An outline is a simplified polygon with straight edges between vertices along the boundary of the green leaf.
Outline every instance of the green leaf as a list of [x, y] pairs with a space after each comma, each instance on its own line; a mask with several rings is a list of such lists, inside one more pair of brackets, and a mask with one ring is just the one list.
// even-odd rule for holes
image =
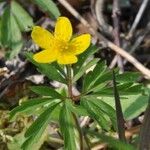
[[25, 140], [24, 133], [25, 133], [25, 129], [22, 129], [24, 130], [14, 136], [13, 137], [12, 136], [13, 140], [8, 141], [7, 145], [9, 150], [17, 150], [15, 149], [20, 150], [21, 150], [21, 146]]
[[2, 45], [5, 46], [5, 47], [10, 45], [11, 35], [10, 29], [11, 25], [11, 15], [10, 17], [11, 13], [10, 15], [11, 11], [10, 13], [10, 8], [11, 7], [7, 6], [4, 11], [2, 18], [1, 30], [1, 34], [4, 35], [0, 38], [2, 38], [1, 41], [2, 41]]
[[49, 96], [56, 99], [59, 98], [57, 99], [62, 99], [63, 98], [62, 95], [57, 92], [52, 88], [47, 86], [31, 86], [31, 90], [36, 93], [40, 95], [47, 96]]
[[1, 43], [2, 37], [2, 33], [1, 35], [2, 30], [1, 32], [2, 21], [0, 17], [0, 46], [2, 46], [2, 41]]
[[104, 142], [108, 144], [108, 147], [111, 147], [115, 149], [116, 150], [136, 150], [136, 148], [131, 145], [127, 143], [125, 143], [114, 138], [106, 135], [104, 134], [100, 134], [94, 131], [88, 131], [89, 134], [93, 136], [93, 135], [99, 138]]
[[[128, 95], [127, 94], [126, 99], [122, 99], [121, 97], [120, 101], [121, 99], [121, 104], [123, 112], [125, 119], [130, 120], [136, 117], [142, 113], [143, 112], [144, 112], [148, 103], [148, 96], [146, 96], [139, 94], [135, 94], [137, 95]], [[113, 97], [102, 97], [102, 100], [106, 103], [114, 108], [115, 108], [114, 99]]]
[[35, 4], [36, 4], [40, 7], [42, 11], [46, 12], [51, 16], [57, 18], [61, 15], [60, 14], [59, 10], [56, 5], [52, 0], [34, 0]]
[[80, 116], [88, 116], [88, 113], [86, 109], [81, 105], [75, 105], [73, 110], [72, 111]]
[[108, 84], [111, 80], [112, 78], [112, 74], [111, 76], [110, 70], [108, 70], [105, 72], [100, 76], [99, 77], [95, 82], [94, 80], [94, 84], [85, 92], [92, 92], [96, 93], [97, 92], [101, 92], [103, 88], [104, 89], [107, 88]]
[[83, 91], [88, 91], [94, 84], [104, 73], [106, 71], [107, 67], [105, 63], [106, 62], [101, 62], [97, 63], [97, 64], [93, 70], [94, 71], [90, 71], [85, 77], [83, 83]]
[[12, 1], [11, 4], [11, 10], [19, 26], [21, 31], [30, 31], [33, 25], [33, 20], [32, 18], [25, 10], [20, 4], [15, 1]]
[[22, 47], [22, 45], [23, 45], [21, 32], [15, 19], [11, 12], [11, 10], [9, 6], [7, 6], [4, 11], [4, 13], [2, 17], [2, 20], [1, 33], [3, 36], [1, 37], [2, 45], [5, 47], [9, 48], [11, 50], [9, 56], [10, 60], [11, 59], [18, 54]]
[[109, 117], [115, 129], [116, 129], [116, 120], [117, 122], [116, 117], [116, 113], [114, 108], [100, 99], [98, 98], [91, 97], [85, 96], [87, 97], [83, 97], [83, 100], [89, 101], [97, 106], [98, 108], [99, 109]]
[[85, 52], [78, 56], [78, 62], [77, 63], [73, 65], [74, 75], [76, 75], [81, 69], [82, 71], [82, 68], [84, 65], [87, 59], [99, 50], [100, 49], [95, 46], [95, 45], [91, 45]]
[[19, 106], [15, 107], [10, 113], [10, 119], [11, 121], [15, 120], [16, 116], [22, 114], [30, 114], [35, 112], [33, 110], [37, 111], [35, 110], [41, 106], [44, 106], [46, 104], [50, 104], [56, 102], [56, 100], [48, 98], [34, 98], [36, 99], [31, 99], [28, 101], [24, 102]]
[[146, 106], [148, 103], [148, 96], [143, 96], [139, 95], [135, 100], [130, 101], [132, 100], [128, 101], [130, 100], [124, 101], [122, 102], [123, 106], [124, 108], [125, 106], [124, 115], [126, 118], [131, 120], [132, 119], [136, 117], [141, 114], [141, 113], [145, 111]]
[[119, 82], [117, 81], [122, 82], [136, 82], [139, 77], [139, 73], [137, 72], [126, 72], [122, 74], [117, 74], [116, 77], [116, 81]]
[[74, 77], [73, 79], [73, 83], [77, 81], [82, 75], [84, 75], [85, 72], [91, 67], [96, 64], [99, 60], [98, 58], [95, 58], [89, 62], [84, 66], [82, 68]]
[[27, 58], [27, 59], [35, 65], [38, 69], [38, 71], [45, 75], [50, 79], [61, 82], [62, 83], [66, 83], [66, 81], [62, 73], [60, 72], [58, 72], [60, 71], [56, 69], [55, 64], [51, 63], [52, 64], [42, 64], [38, 63], [33, 60], [33, 53], [27, 53], [25, 54]]
[[53, 64], [55, 68], [60, 72], [58, 73], [62, 73], [61, 74], [65, 79], [66, 75], [66, 74], [64, 70], [64, 65], [61, 65], [56, 62], [53, 63]]
[[[25, 127], [22, 132], [21, 130], [21, 133], [17, 134], [11, 138], [13, 138], [12, 142], [11, 140], [7, 142], [8, 149], [11, 150], [22, 150], [21, 145], [22, 147], [22, 145], [25, 141], [26, 140], [24, 136], [26, 129]], [[46, 129], [45, 132], [43, 132], [42, 136], [40, 138], [36, 144], [35, 144], [27, 150], [33, 150], [33, 148], [32, 147], [34, 147], [35, 150], [39, 150], [41, 146], [42, 146], [45, 141], [46, 137], [47, 139], [48, 133]], [[26, 123], [26, 128], [28, 126]]]
[[67, 99], [64, 103], [64, 104], [60, 112], [59, 120], [61, 132], [63, 136], [64, 142], [64, 149], [67, 150], [76, 150], [78, 149], [76, 143], [75, 127], [72, 113], [68, 107], [67, 104]]
[[33, 145], [38, 142], [38, 141], [41, 137], [43, 133], [46, 129], [47, 126], [51, 119], [51, 114], [54, 109], [55, 109], [58, 104], [58, 103], [54, 105], [51, 105], [41, 114], [29, 128], [26, 132], [25, 135], [25, 136], [27, 139], [23, 144], [22, 146], [23, 150], [27, 150], [32, 148], [31, 147], [33, 148]]
[[86, 109], [89, 114], [90, 117], [97, 121], [101, 128], [102, 126], [102, 129], [109, 130], [110, 128], [110, 127], [106, 118], [104, 115], [104, 112], [100, 109], [102, 108], [98, 108], [100, 107], [94, 103], [92, 103], [92, 102], [85, 99], [82, 99], [81, 101], [81, 105], [83, 105], [85, 109]]
[[[141, 95], [143, 91], [142, 89], [142, 85], [138, 84], [134, 84], [133, 86], [133, 83], [129, 82], [130, 83], [125, 83], [117, 85], [117, 88], [119, 92], [120, 96], [124, 96], [131, 95], [140, 94], [141, 92]], [[103, 86], [102, 88], [96, 91], [95, 90], [93, 94], [98, 96], [102, 96], [106, 95], [104, 96], [109, 96], [113, 95], [113, 87], [109, 87], [105, 86], [105, 87]]]

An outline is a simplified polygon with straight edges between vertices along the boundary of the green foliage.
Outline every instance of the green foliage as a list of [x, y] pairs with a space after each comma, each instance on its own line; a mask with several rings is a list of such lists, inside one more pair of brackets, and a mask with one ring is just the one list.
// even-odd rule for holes
[[34, 0], [34, 3], [38, 5], [43, 11], [48, 13], [49, 15], [54, 17], [57, 18], [60, 16], [60, 13], [55, 3], [51, 0]]
[[83, 76], [87, 70], [96, 64], [99, 60], [98, 58], [94, 58], [94, 59], [90, 61], [84, 66], [82, 68], [74, 77], [73, 82], [75, 82], [80, 78], [82, 77], [80, 76]]
[[88, 131], [89, 134], [93, 136], [95, 136], [101, 139], [102, 141], [107, 143], [108, 145], [108, 147], [113, 148], [116, 150], [136, 150], [132, 145], [128, 144], [113, 138], [110, 136], [105, 135], [100, 133], [97, 133], [93, 131]]
[[51, 79], [54, 80], [58, 81], [62, 83], [66, 83], [66, 79], [65, 81], [64, 77], [55, 66], [55, 64], [40, 64], [34, 61], [32, 57], [34, 55], [31, 53], [26, 53], [26, 55], [27, 59], [31, 62], [37, 67], [38, 71], [45, 75], [51, 80]]
[[86, 96], [81, 99], [81, 106], [82, 104], [87, 111], [88, 111], [90, 116], [97, 121], [100, 125], [104, 129], [108, 130], [110, 126], [110, 124], [108, 124], [108, 120], [105, 119], [105, 116], [107, 116], [111, 121], [115, 129], [116, 127], [116, 116], [114, 108], [109, 105], [100, 99], [95, 97], [94, 99], [94, 97]]
[[[96, 86], [96, 81], [103, 75], [107, 68], [105, 62], [99, 62], [96, 66], [93, 71], [87, 72], [89, 73], [85, 76], [83, 86], [83, 91], [89, 91], [87, 90], [91, 89]], [[106, 74], [105, 75], [106, 77]]]
[[63, 105], [60, 112], [59, 120], [60, 124], [60, 128], [64, 139], [65, 144], [64, 142], [64, 149], [67, 150], [75, 150], [79, 149], [77, 147], [76, 135], [75, 131], [76, 133], [75, 125], [74, 121], [73, 114], [70, 110], [67, 100], [63, 103]]
[[12, 13], [14, 16], [16, 20], [16, 21], [18, 24], [21, 31], [30, 31], [33, 25], [33, 20], [29, 14], [24, 10], [20, 4], [15, 1], [12, 1], [11, 4], [11, 9]]
[[36, 109], [41, 107], [42, 106], [52, 104], [56, 102], [58, 102], [58, 100], [56, 100], [49, 98], [34, 98], [36, 99], [31, 99], [27, 101], [22, 103], [21, 105], [14, 108], [10, 113], [10, 120], [14, 120], [16, 117], [16, 115], [29, 115], [30, 113], [30, 116], [33, 112], [33, 108], [36, 112]]
[[1, 43], [3, 47], [9, 49], [9, 50], [7, 53], [7, 57], [11, 59], [18, 54], [21, 49], [23, 45], [23, 38], [21, 32], [22, 31], [29, 31], [33, 25], [33, 20], [30, 16], [24, 9], [20, 4], [15, 1], [12, 1], [11, 3], [7, 5], [4, 9], [4, 12], [2, 17], [1, 34]]
[[[1, 46], [7, 50], [6, 53], [7, 58], [11, 59], [15, 57], [19, 53], [23, 46], [24, 42], [24, 37], [23, 37], [21, 32], [27, 32], [31, 30], [34, 25], [33, 20], [33, 19], [29, 14], [17, 1], [13, 0], [10, 2], [6, 2], [6, 3], [3, 8], [2, 8], [4, 12], [3, 13], [0, 22], [0, 36], [0, 42]], [[60, 16], [60, 14], [59, 10], [56, 5], [52, 0], [34, 0], [33, 2], [37, 5], [38, 5], [40, 9], [44, 12], [46, 12], [51, 16], [55, 18], [55, 19]]]
[[46, 129], [47, 126], [50, 121], [51, 117], [51, 113], [55, 108], [58, 104], [54, 104], [56, 105], [51, 105], [47, 107], [47, 108], [35, 121], [29, 128], [25, 134], [25, 136], [27, 139], [23, 144], [22, 146], [23, 150], [26, 150], [33, 149], [35, 142], [36, 144], [41, 137], [43, 133]]
[[[31, 62], [37, 67], [38, 71], [47, 76], [51, 80], [55, 80], [62, 83], [69, 88], [70, 83], [76, 84], [79, 79], [82, 79], [82, 85], [81, 89], [80, 94], [76, 96], [71, 94], [69, 89], [63, 88], [63, 91], [46, 86], [32, 86], [31, 89], [34, 92], [40, 97], [23, 103], [12, 110], [10, 114], [10, 119], [15, 119], [16, 116], [21, 115], [34, 115], [38, 116], [34, 123], [28, 129], [25, 134], [26, 139], [22, 147], [24, 150], [31, 148], [35, 146], [37, 142], [46, 130], [49, 123], [54, 119], [59, 125], [60, 134], [64, 141], [64, 150], [74, 150], [78, 149], [80, 144], [82, 145], [87, 142], [81, 139], [82, 133], [86, 134], [90, 137], [90, 132], [86, 131], [84, 127], [80, 129], [78, 117], [84, 116], [88, 116], [94, 120], [94, 125], [100, 127], [98, 131], [99, 132], [101, 131], [105, 133], [116, 132], [117, 126], [116, 128], [117, 121], [115, 103], [114, 98], [113, 87], [112, 71], [108, 69], [104, 61], [100, 61], [96, 58], [91, 59], [93, 55], [97, 52], [98, 48], [91, 46], [88, 50], [79, 56], [79, 61], [73, 65], [71, 71], [72, 77], [66, 73], [65, 66], [61, 66], [55, 63], [47, 64], [40, 64], [34, 61], [32, 53], [26, 53], [27, 59]], [[131, 119], [142, 112], [145, 108], [147, 104], [148, 97], [142, 84], [136, 83], [139, 75], [136, 73], [128, 72], [124, 74], [119, 74], [117, 69], [115, 70], [116, 82], [116, 87], [119, 93], [123, 111], [124, 117], [127, 119]], [[123, 143], [119, 141], [108, 136], [103, 135], [100, 132], [99, 136], [101, 140], [110, 144], [110, 146], [116, 149], [124, 149], [133, 150], [132, 146]]]
[[16, 54], [17, 55], [20, 50], [22, 46], [23, 45], [22, 40], [21, 32], [17, 23], [11, 11], [11, 7], [7, 6], [5, 9], [4, 13], [2, 17], [1, 33], [2, 37], [1, 35], [1, 41], [3, 46], [8, 48], [12, 50], [10, 51], [9, 55], [9, 58], [13, 58]]
[[82, 100], [82, 104], [84, 107], [85, 108], [86, 108], [88, 112], [90, 117], [94, 119], [99, 123], [100, 127], [101, 127], [106, 130], [110, 130], [110, 125], [109, 125], [107, 120], [105, 116], [104, 115], [103, 111], [101, 110], [99, 106], [92, 102], [93, 101]]
[[49, 87], [45, 86], [32, 86], [31, 89], [32, 91], [40, 95], [47, 96], [52, 97], [50, 98], [55, 98], [62, 99], [63, 98], [62, 95], [57, 92], [53, 89]]
[[74, 75], [75, 75], [82, 70], [82, 68], [84, 65], [86, 61], [90, 61], [87, 59], [90, 57], [99, 50], [96, 46], [92, 45], [85, 51], [85, 52], [80, 55], [79, 54], [78, 61], [77, 63], [73, 65]]

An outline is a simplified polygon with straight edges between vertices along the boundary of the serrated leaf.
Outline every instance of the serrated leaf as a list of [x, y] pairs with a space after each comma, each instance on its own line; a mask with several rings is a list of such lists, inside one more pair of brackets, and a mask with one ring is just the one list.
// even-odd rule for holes
[[27, 58], [30, 62], [31, 62], [37, 67], [39, 72], [43, 73], [45, 75], [50, 79], [61, 82], [62, 83], [66, 83], [66, 82], [65, 78], [64, 78], [62, 73], [58, 72], [60, 71], [56, 69], [55, 64], [51, 63], [52, 64], [42, 64], [38, 63], [33, 60], [33, 53], [27, 53], [25, 54]]
[[126, 72], [122, 74], [117, 74], [116, 77], [116, 81], [119, 82], [136, 82], [139, 77], [140, 74], [137, 72]]
[[[138, 84], [136, 85], [132, 85], [129, 83], [123, 83], [125, 84], [118, 85], [117, 88], [119, 92], [120, 96], [124, 96], [131, 95], [140, 94], [141, 93], [142, 95], [142, 86]], [[98, 95], [99, 92], [99, 97], [101, 95], [112, 95], [113, 94], [113, 90], [112, 92], [113, 88], [112, 87], [108, 88], [106, 87], [104, 88], [103, 88], [98, 92], [93, 93], [97, 95]]]
[[78, 56], [78, 62], [77, 63], [73, 65], [74, 75], [76, 75], [81, 69], [82, 71], [82, 68], [85, 63], [87, 59], [99, 50], [100, 49], [95, 46], [96, 45], [91, 45], [85, 52]]
[[103, 110], [103, 114], [104, 112], [110, 119], [115, 129], [116, 129], [116, 113], [114, 108], [100, 99], [98, 98], [90, 97], [86, 96], [85, 98], [84, 96], [84, 100], [89, 101], [92, 103], [94, 103], [102, 112]]
[[82, 68], [74, 77], [73, 79], [73, 83], [74, 83], [83, 75], [84, 75], [85, 72], [91, 67], [96, 64], [99, 60], [98, 58], [95, 58], [89, 62], [84, 66]]
[[26, 150], [31, 149], [32, 146], [40, 139], [48, 124], [50, 122], [51, 116], [52, 111], [55, 109], [58, 104], [58, 103], [54, 105], [50, 105], [35, 121], [28, 129], [25, 134], [25, 136], [27, 139], [23, 144], [22, 146], [23, 150]]
[[85, 77], [83, 83], [83, 91], [88, 91], [100, 77], [101, 76], [103, 75], [106, 70], [107, 66], [106, 66], [105, 62], [101, 62], [97, 63], [97, 64], [93, 70], [94, 71], [90, 71]]
[[95, 93], [103, 90], [101, 89], [105, 89], [103, 88], [107, 87], [108, 83], [111, 81], [112, 77], [112, 74], [111, 76], [110, 70], [108, 70], [100, 76], [99, 77], [90, 88], [91, 89], [89, 89], [85, 92], [93, 92]]
[[[144, 112], [148, 103], [148, 96], [145, 96], [140, 94], [136, 95], [138, 94], [134, 95], [128, 95], [127, 94], [126, 99], [122, 99], [121, 97], [121, 104], [123, 112], [125, 119], [130, 120], [136, 117], [142, 113], [143, 112]], [[106, 103], [113, 107], [114, 108], [115, 108], [114, 99], [112, 96], [110, 97], [102, 97], [102, 100]]]
[[148, 103], [148, 96], [143, 96], [139, 95], [136, 99], [132, 96], [135, 100], [133, 100], [127, 99], [126, 101], [122, 101], [122, 104], [124, 108], [124, 116], [127, 117], [125, 118], [129, 120], [130, 118], [130, 120], [138, 116], [143, 112], [145, 111], [146, 106]]
[[15, 19], [11, 12], [11, 8], [8, 6], [7, 6], [4, 11], [4, 13], [2, 17], [2, 20], [1, 33], [3, 36], [1, 37], [2, 45], [5, 47], [9, 48], [11, 51], [9, 53], [9, 58], [11, 59], [18, 54], [22, 47], [22, 45], [23, 45], [21, 32]]
[[19, 26], [22, 32], [23, 31], [30, 31], [33, 25], [33, 20], [32, 18], [25, 10], [20, 4], [15, 1], [12, 1], [11, 4], [11, 10]]
[[45, 106], [43, 105], [48, 104], [55, 102], [55, 101], [54, 99], [46, 98], [34, 98], [36, 99], [31, 99], [28, 101], [22, 103], [22, 105], [15, 107], [12, 111], [11, 109], [10, 116], [10, 120], [13, 121], [16, 117], [16, 115], [24, 114], [28, 112], [33, 113], [33, 110], [37, 111], [36, 110], [37, 108], [41, 106]]
[[41, 9], [42, 11], [46, 12], [51, 16], [57, 18], [61, 15], [60, 14], [59, 10], [56, 5], [52, 0], [34, 0], [34, 3], [38, 5]]
[[63, 98], [61, 94], [60, 94], [52, 88], [47, 86], [31, 86], [30, 89], [34, 92], [40, 95], [47, 96], [49, 96], [56, 99], [59, 98], [57, 99], [62, 99]]
[[76, 144], [77, 144], [76, 142], [75, 127], [73, 119], [72, 113], [68, 107], [67, 106], [66, 102], [65, 102], [60, 112], [59, 120], [61, 132], [63, 136], [64, 142], [64, 149], [67, 150], [76, 150], [78, 149]]
[[101, 127], [103, 128], [101, 129], [109, 130], [110, 128], [110, 127], [107, 120], [104, 115], [103, 111], [95, 104], [90, 101], [86, 100], [87, 99], [82, 99], [81, 101], [81, 105], [83, 105], [85, 109], [86, 109], [89, 114], [90, 117], [97, 121], [100, 126]]

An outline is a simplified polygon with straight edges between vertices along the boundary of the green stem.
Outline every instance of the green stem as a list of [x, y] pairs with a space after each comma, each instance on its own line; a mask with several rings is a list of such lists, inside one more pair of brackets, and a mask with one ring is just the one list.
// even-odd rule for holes
[[71, 100], [72, 98], [73, 95], [72, 94], [72, 82], [71, 69], [71, 65], [67, 65], [67, 73], [68, 87], [68, 95]]
[[[71, 65], [67, 65], [67, 79], [68, 83], [67, 81], [68, 85], [68, 94], [69, 98], [73, 101], [71, 102], [74, 102], [72, 90], [72, 78], [71, 69]], [[72, 112], [73, 117], [75, 121], [75, 123], [77, 127], [79, 133], [80, 139], [80, 150], [83, 150], [83, 137], [82, 130], [79, 123], [77, 118], [75, 114], [75, 113]]]

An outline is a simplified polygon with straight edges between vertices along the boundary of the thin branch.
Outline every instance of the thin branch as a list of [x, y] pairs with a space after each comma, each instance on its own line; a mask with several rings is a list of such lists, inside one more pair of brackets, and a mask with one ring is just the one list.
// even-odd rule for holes
[[144, 12], [149, 1], [150, 0], [143, 0], [143, 1], [139, 10], [135, 18], [134, 23], [133, 23], [131, 28], [127, 36], [128, 39], [132, 36], [138, 25]]
[[[132, 46], [129, 50], [130, 55], [131, 54], [135, 53], [134, 52], [144, 39], [149, 33], [150, 31], [150, 23], [149, 21], [145, 29], [143, 29], [145, 30], [140, 33], [141, 34], [136, 40]], [[110, 69], [114, 67], [116, 65], [117, 61], [117, 56], [115, 56], [112, 61], [109, 67]], [[126, 42], [125, 45], [123, 47], [126, 49], [128, 45]], [[124, 66], [127, 62], [127, 60], [124, 60], [123, 62]]]
[[117, 46], [113, 43], [108, 40], [102, 35], [96, 31], [95, 30], [79, 13], [65, 0], [58, 0], [73, 16], [77, 19], [85, 26], [89, 28], [89, 32], [96, 38], [97, 38], [106, 44], [106, 46], [107, 46], [114, 51], [119, 54], [127, 60], [132, 64], [144, 75], [145, 75], [146, 78], [150, 79], [150, 70], [148, 69], [142, 64], [127, 52], [123, 49]]
[[[113, 0], [113, 9], [112, 14], [113, 24], [113, 28], [114, 42], [116, 45], [120, 47], [120, 14], [121, 14], [120, 10], [119, 1], [117, 0]], [[119, 67], [121, 72], [125, 71], [124, 70], [123, 63], [122, 59], [120, 55], [117, 55], [117, 61], [118, 67]]]
[[[95, 3], [95, 9], [94, 7], [95, 11], [96, 18], [99, 24], [99, 28], [101, 32], [108, 36], [112, 38], [112, 33], [113, 29], [112, 26], [111, 26], [108, 24], [106, 22], [104, 18], [103, 12], [105, 3], [105, 0], [96, 0]], [[92, 0], [91, 3], [93, 2]]]
[[[124, 50], [125, 49], [128, 47], [128, 42], [131, 38], [133, 35], [133, 34], [135, 31], [138, 25], [145, 10], [149, 0], [143, 0], [142, 4], [136, 16], [131, 28], [126, 37], [127, 41], [128, 40], [125, 44], [125, 45], [122, 46]], [[116, 65], [117, 61], [117, 56], [115, 56], [112, 61], [109, 67], [112, 68]]]

